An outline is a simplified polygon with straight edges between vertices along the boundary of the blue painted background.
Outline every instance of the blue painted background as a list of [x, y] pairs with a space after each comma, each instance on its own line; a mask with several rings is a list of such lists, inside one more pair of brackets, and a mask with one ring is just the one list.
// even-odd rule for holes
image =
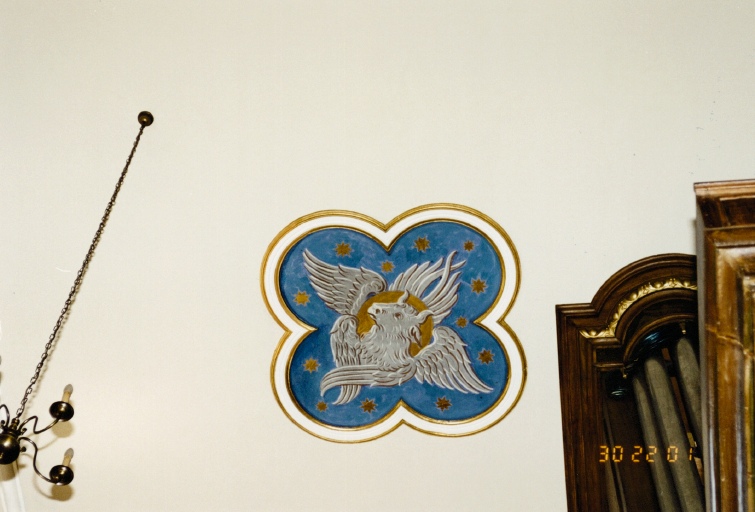
[[[438, 221], [417, 226], [404, 233], [387, 252], [378, 242], [358, 231], [342, 228], [326, 228], [310, 233], [291, 248], [285, 255], [279, 276], [280, 289], [287, 307], [303, 322], [318, 329], [303, 340], [294, 351], [289, 369], [290, 390], [301, 408], [311, 417], [323, 423], [339, 427], [358, 427], [368, 425], [382, 419], [401, 399], [417, 413], [440, 420], [462, 420], [478, 416], [494, 405], [503, 391], [508, 378], [508, 366], [501, 346], [491, 334], [473, 322], [491, 306], [502, 285], [502, 269], [498, 254], [485, 237], [472, 228], [455, 222]], [[341, 388], [330, 389], [322, 398], [319, 390], [321, 378], [336, 365], [330, 347], [330, 329], [339, 314], [327, 307], [310, 285], [301, 257], [305, 248], [319, 259], [330, 264], [366, 268], [381, 274], [389, 285], [403, 271], [411, 265], [446, 258], [451, 251], [457, 251], [454, 262], [467, 261], [462, 268], [457, 303], [442, 324], [453, 328], [467, 344], [467, 352], [477, 376], [494, 390], [487, 394], [467, 394], [412, 380], [400, 386], [388, 388], [363, 386], [360, 393], [350, 404], [332, 405]], [[474, 279], [483, 279], [487, 286], [482, 294], [472, 292], [471, 284]], [[429, 239], [430, 247], [422, 253], [413, 244], [420, 236]], [[353, 251], [347, 256], [337, 256], [335, 249], [341, 243], [348, 243]], [[486, 349], [493, 353], [493, 362], [484, 365], [478, 358], [478, 354]], [[374, 412], [366, 413], [360, 408], [364, 399], [373, 399], [376, 405]], [[309, 294], [309, 302], [304, 305], [296, 304], [293, 299], [300, 290]], [[305, 371], [304, 364], [311, 357], [320, 363], [316, 372]], [[451, 406], [443, 412], [435, 403], [441, 396], [450, 400]], [[392, 272], [381, 272], [381, 263], [389, 261], [395, 266]], [[468, 320], [467, 327], [461, 328], [454, 323], [461, 315]], [[471, 252], [463, 249], [466, 240], [475, 243]], [[316, 406], [319, 401], [327, 402], [327, 409], [321, 412]]]

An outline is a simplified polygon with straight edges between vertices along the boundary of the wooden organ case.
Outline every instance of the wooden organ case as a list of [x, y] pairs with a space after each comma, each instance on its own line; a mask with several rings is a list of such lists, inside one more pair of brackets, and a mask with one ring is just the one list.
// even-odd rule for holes
[[698, 256], [671, 254], [653, 256], [628, 265], [606, 281], [590, 303], [556, 306], [567, 498], [570, 512], [607, 511], [755, 511], [755, 372], [753, 365], [755, 290], [755, 181], [696, 184], [698, 210]]

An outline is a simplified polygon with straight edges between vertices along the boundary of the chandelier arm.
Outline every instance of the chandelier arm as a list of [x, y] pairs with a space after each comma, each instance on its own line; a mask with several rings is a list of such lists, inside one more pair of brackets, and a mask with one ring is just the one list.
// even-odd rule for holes
[[[51, 479], [44, 475], [38, 470], [36, 462], [37, 458], [38, 450], [39, 452], [37, 445], [30, 438], [26, 437], [18, 437], [19, 444], [21, 441], [25, 441], [31, 444], [34, 448], [33, 462], [33, 466], [34, 470], [37, 474], [39, 476], [45, 480], [50, 483], [55, 483]], [[25, 451], [25, 448], [21, 450]]]
[[39, 434], [44, 432], [48, 430], [58, 423], [61, 419], [56, 418], [48, 425], [40, 430], [37, 430], [38, 421], [38, 417], [35, 415], [28, 418], [22, 423], [20, 424], [19, 429], [23, 434], [28, 430], [25, 425], [29, 424], [33, 419], [34, 424], [31, 431], [35, 434]]
[[59, 316], [50, 335], [44, 351], [21, 401], [20, 406], [16, 412], [15, 419], [19, 420], [25, 409], [29, 396], [32, 392], [47, 359], [52, 346], [71, 306], [77, 294], [82, 281], [109, 217], [127, 173], [145, 127], [152, 123], [152, 115], [143, 111], [139, 116], [141, 126], [125, 165], [116, 184], [114, 191], [108, 203], [92, 241]]
[[5, 404], [1, 404], [0, 407], [0, 411], [4, 411], [5, 415], [5, 419], [4, 420], [0, 420], [0, 425], [7, 425], [10, 419], [10, 413], [8, 408]]

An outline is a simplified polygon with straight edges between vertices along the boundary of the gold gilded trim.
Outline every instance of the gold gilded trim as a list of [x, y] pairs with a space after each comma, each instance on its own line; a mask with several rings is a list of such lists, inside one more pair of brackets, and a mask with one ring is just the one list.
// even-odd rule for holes
[[620, 302], [608, 325], [603, 329], [599, 331], [595, 330], [580, 330], [580, 334], [585, 338], [590, 339], [595, 339], [610, 338], [615, 336], [616, 328], [622, 316], [634, 303], [647, 296], [660, 291], [672, 289], [680, 289], [697, 290], [697, 286], [695, 282], [689, 281], [683, 281], [676, 278], [671, 278], [664, 281], [658, 281], [644, 284]]

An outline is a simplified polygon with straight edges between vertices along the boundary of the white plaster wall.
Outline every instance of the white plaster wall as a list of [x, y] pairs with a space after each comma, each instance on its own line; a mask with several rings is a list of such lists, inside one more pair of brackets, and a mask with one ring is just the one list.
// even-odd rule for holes
[[[69, 427], [43, 438], [40, 465], [56, 465], [68, 445], [76, 447], [74, 485], [53, 491], [31, 473], [29, 458], [22, 458], [20, 478], [27, 510], [124, 511], [565, 510], [565, 503], [554, 313], [554, 304], [589, 301], [599, 285], [623, 265], [653, 253], [694, 251], [694, 182], [752, 177], [755, 163], [755, 3], [554, 1], [460, 2], [101, 1], [2, 1], [0, 20], [0, 306], [3, 397], [16, 409], [138, 129], [136, 113], [149, 108], [157, 120], [147, 131], [93, 264], [29, 409], [43, 415], [67, 382], [73, 381], [76, 416]], [[342, 446], [319, 440], [295, 427], [278, 408], [270, 387], [270, 360], [282, 331], [266, 311], [259, 288], [260, 265], [269, 242], [291, 220], [319, 209], [352, 209], [386, 222], [409, 208], [432, 202], [459, 202], [487, 213], [507, 230], [522, 257], [522, 289], [509, 319], [528, 356], [528, 380], [519, 406], [498, 426], [472, 437], [445, 440], [403, 428], [375, 442]]]

